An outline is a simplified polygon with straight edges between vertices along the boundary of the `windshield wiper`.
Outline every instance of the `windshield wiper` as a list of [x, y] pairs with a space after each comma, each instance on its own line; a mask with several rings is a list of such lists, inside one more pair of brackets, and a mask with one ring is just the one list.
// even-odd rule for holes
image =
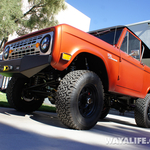
[[96, 35], [94, 36], [98, 35], [102, 35], [108, 32], [110, 32], [110, 28], [109, 30], [101, 31], [92, 33], [92, 35]]

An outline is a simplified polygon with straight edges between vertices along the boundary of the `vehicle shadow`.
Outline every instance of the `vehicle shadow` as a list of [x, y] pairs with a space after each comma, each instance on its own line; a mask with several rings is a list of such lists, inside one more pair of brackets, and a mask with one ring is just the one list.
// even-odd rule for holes
[[[79, 137], [82, 139], [86, 138], [84, 137], [89, 137], [88, 139], [96, 138], [95, 139], [95, 140], [100, 142], [99, 145], [101, 146], [94, 147], [94, 148], [98, 149], [102, 148], [103, 149], [108, 149], [108, 147], [100, 143], [106, 142], [107, 144], [107, 138], [111, 137], [115, 138], [120, 137], [118, 138], [128, 137], [130, 138], [135, 137], [133, 138], [143, 137], [149, 139], [149, 135], [150, 133], [149, 129], [145, 129], [137, 127], [133, 120], [133, 118], [121, 117], [120, 117], [116, 115], [108, 115], [105, 119], [99, 120], [97, 124], [90, 130], [84, 131], [78, 131], [70, 129], [62, 124], [58, 117], [56, 113], [45, 112], [41, 111], [36, 111], [32, 113], [27, 113], [19, 112], [14, 109], [10, 108], [0, 108], [0, 113], [6, 115], [12, 116], [18, 118], [19, 115], [23, 120], [24, 117], [28, 117], [28, 119], [32, 119], [32, 120], [43, 124], [43, 128], [38, 129], [40, 130], [44, 130], [45, 126], [47, 128], [45, 125], [51, 126], [55, 128], [48, 127], [48, 129], [53, 130], [53, 129], [57, 131], [61, 134], [68, 133], [74, 135], [74, 137]], [[36, 139], [35, 141], [38, 141], [41, 137], [45, 139], [43, 141], [48, 138], [49, 138], [48, 143], [44, 143], [49, 145], [49, 141], [54, 141], [50, 144], [53, 144], [60, 141], [67, 143], [67, 142], [71, 142], [77, 144], [76, 146], [80, 144], [82, 146], [84, 142], [82, 143], [83, 142], [68, 141], [62, 140], [63, 134], [59, 137], [56, 133], [56, 137], [53, 137], [53, 135], [47, 136], [40, 135], [36, 133], [36, 134], [31, 132], [19, 130], [16, 128], [14, 128], [15, 130], [14, 132], [12, 128], [11, 132], [17, 134], [15, 133], [19, 131], [19, 135], [26, 134], [27, 138], [28, 137], [34, 136], [32, 137]], [[8, 133], [8, 128], [10, 131], [9, 127], [5, 129], [6, 131], [3, 129], [5, 125], [1, 124], [0, 123], [1, 127], [3, 127], [0, 131], [4, 133]], [[143, 149], [145, 149], [146, 146], [146, 149], [148, 145], [140, 145], [138, 146], [142, 146], [138, 148]], [[93, 145], [92, 146], [91, 148], [86, 142], [86, 149], [93, 149]], [[137, 145], [130, 145], [132, 149], [136, 147]], [[32, 145], [34, 143], [31, 143], [31, 147]], [[26, 123], [26, 120], [25, 122], [22, 123]], [[128, 120], [128, 118], [129, 119], [129, 123]], [[72, 147], [72, 145], [69, 146]], [[111, 149], [110, 146], [109, 149]], [[113, 146], [112, 149], [114, 149]], [[5, 117], [8, 118], [10, 117]]]
[[[62, 124], [57, 115], [57, 113], [42, 112], [36, 111], [37, 112], [33, 112], [31, 116], [29, 117], [34, 120], [48, 125], [55, 126], [61, 128], [66, 128], [67, 130], [68, 126], [67, 128], [66, 126]], [[97, 122], [99, 123], [103, 122], [107, 123], [111, 122], [116, 123], [120, 125], [126, 125], [132, 127], [136, 127], [136, 124], [131, 123], [127, 121], [122, 120], [109, 117], [104, 118], [106, 119], [101, 119]], [[97, 124], [95, 127], [98, 126]], [[99, 130], [101, 130], [100, 127]], [[115, 115], [114, 116], [115, 118]]]
[[22, 116], [24, 116], [28, 113], [20, 112], [18, 111], [13, 108], [10, 108], [0, 107], [0, 113], [10, 116], [13, 115]]
[[[11, 108], [1, 108], [0, 111], [0, 113], [2, 113], [9, 116], [14, 115], [24, 117], [28, 116], [31, 119], [38, 122], [48, 125], [60, 128], [68, 129], [69, 128], [62, 124], [58, 117], [56, 113], [46, 112], [40, 111], [36, 111], [32, 113], [28, 113], [16, 111], [15, 109]], [[107, 131], [111, 130], [111, 126], [108, 124], [116, 124], [112, 126], [114, 126], [119, 129], [124, 129], [130, 131], [130, 130], [132, 131], [139, 132], [139, 129], [143, 130], [142, 129], [144, 128], [141, 128], [137, 127], [135, 123], [128, 121], [122, 119], [124, 118], [116, 118], [114, 117], [118, 115], [114, 115], [113, 117], [109, 117], [109, 115], [104, 119], [99, 120], [95, 127], [90, 130], [93, 132], [98, 132], [104, 131], [109, 132]], [[117, 129], [116, 132], [117, 134]]]
[[37, 112], [33, 112], [30, 117], [32, 119], [35, 121], [36, 121], [49, 125], [61, 128], [68, 128], [66, 126], [62, 124], [57, 115], [57, 113], [53, 113], [45, 112], [35, 111]]
[[63, 125], [57, 116], [57, 114], [56, 113], [46, 112], [41, 111], [37, 111], [30, 113], [22, 112], [18, 111], [13, 108], [7, 108], [1, 107], [0, 109], [0, 113], [4, 114], [5, 115], [11, 116], [12, 115], [24, 117], [27, 116], [31, 119], [36, 121], [39, 122], [49, 125], [62, 128], [67, 128], [67, 127]]
[[[125, 120], [128, 118], [126, 117], [121, 117], [121, 119], [117, 117], [118, 118], [115, 118], [117, 115], [110, 116], [110, 118], [109, 115], [104, 119], [98, 121], [98, 122], [92, 129], [87, 131], [87, 132], [92, 133], [94, 133], [98, 135], [102, 135], [118, 137], [139, 137], [143, 136], [148, 138], [150, 133], [149, 129], [145, 129], [143, 128], [137, 127], [135, 122], [133, 121], [134, 119], [133, 117], [132, 122], [128, 121]], [[37, 111], [31, 114], [30, 118], [41, 123], [56, 127], [64, 129], [70, 130], [69, 128], [62, 124], [58, 117], [56, 113], [52, 113], [42, 112]]]
[[131, 127], [136, 127], [137, 125], [133, 123], [119, 119], [107, 117], [104, 119], [100, 119], [99, 121], [112, 122], [124, 125], [133, 126]]

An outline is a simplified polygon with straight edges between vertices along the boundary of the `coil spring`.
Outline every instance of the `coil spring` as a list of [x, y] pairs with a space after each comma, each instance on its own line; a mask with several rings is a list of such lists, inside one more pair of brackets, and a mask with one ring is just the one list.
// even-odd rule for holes
[[74, 61], [70, 67], [70, 71], [75, 71], [76, 69], [75, 63]]
[[70, 69], [70, 71], [72, 71], [76, 70], [76, 66], [71, 66]]

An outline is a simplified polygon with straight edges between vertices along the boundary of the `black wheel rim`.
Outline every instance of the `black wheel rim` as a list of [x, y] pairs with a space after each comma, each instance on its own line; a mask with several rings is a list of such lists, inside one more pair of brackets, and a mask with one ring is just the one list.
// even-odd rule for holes
[[21, 93], [20, 92], [21, 96], [21, 100], [26, 102], [30, 102], [34, 100], [34, 98], [33, 94], [29, 91], [27, 90], [29, 82], [30, 81], [25, 81], [27, 82], [23, 83], [22, 88], [23, 89]]
[[149, 102], [147, 113], [148, 119], [150, 122], [150, 103]]
[[78, 105], [80, 113], [83, 117], [87, 118], [91, 117], [94, 113], [96, 109], [97, 105], [97, 100], [98, 96], [97, 95], [97, 91], [95, 87], [94, 86], [94, 85], [89, 84], [85, 86], [84, 86], [80, 93], [78, 101]]

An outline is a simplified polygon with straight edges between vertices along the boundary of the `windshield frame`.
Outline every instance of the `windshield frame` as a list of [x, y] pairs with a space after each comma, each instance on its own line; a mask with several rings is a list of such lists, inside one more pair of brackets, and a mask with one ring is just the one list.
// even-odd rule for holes
[[[111, 45], [116, 46], [118, 42], [123, 30], [125, 26], [114, 26], [116, 27], [112, 27], [99, 30], [92, 31], [88, 32], [90, 34], [106, 42]], [[110, 34], [111, 35], [111, 39], [110, 36], [107, 36]]]

